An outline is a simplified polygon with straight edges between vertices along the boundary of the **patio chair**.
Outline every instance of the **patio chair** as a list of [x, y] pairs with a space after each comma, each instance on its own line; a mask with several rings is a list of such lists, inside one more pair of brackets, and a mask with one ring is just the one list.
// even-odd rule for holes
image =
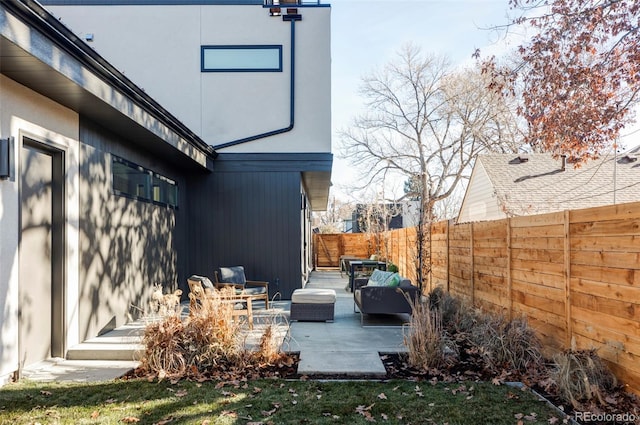
[[249, 295], [255, 300], [264, 300], [266, 309], [269, 308], [268, 282], [264, 281], [257, 281], [247, 280], [245, 274], [243, 266], [234, 266], [232, 267], [222, 267], [214, 272], [215, 280], [214, 286], [219, 289], [232, 285], [236, 290], [236, 292], [245, 295]]
[[[253, 329], [253, 324], [252, 301], [255, 297], [234, 291], [230, 291], [222, 295], [219, 299], [223, 302], [229, 303], [233, 305], [232, 311], [232, 316], [247, 316], [247, 321], [250, 329]], [[196, 301], [197, 297], [209, 294], [212, 295], [212, 291], [216, 291], [214, 284], [205, 276], [192, 275], [187, 280], [191, 292], [197, 296], [194, 297], [190, 296], [190, 310], [195, 311], [202, 307]]]

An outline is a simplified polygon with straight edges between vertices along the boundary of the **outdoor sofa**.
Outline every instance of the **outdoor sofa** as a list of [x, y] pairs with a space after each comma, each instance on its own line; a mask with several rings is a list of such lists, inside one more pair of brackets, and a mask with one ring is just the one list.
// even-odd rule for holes
[[354, 294], [354, 309], [357, 307], [361, 314], [361, 321], [362, 323], [364, 314], [400, 314], [404, 313], [411, 314], [413, 309], [412, 304], [418, 301], [420, 295], [419, 288], [411, 284], [410, 280], [401, 278], [398, 276], [391, 278], [392, 274], [389, 272], [375, 271], [368, 280], [366, 285], [362, 285], [363, 281], [357, 282], [361, 285], [357, 285]]

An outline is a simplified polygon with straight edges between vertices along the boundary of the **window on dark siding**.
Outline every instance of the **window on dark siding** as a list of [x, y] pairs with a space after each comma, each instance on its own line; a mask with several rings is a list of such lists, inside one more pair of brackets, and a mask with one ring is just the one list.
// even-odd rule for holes
[[178, 207], [178, 188], [175, 181], [129, 161], [112, 155], [112, 174], [113, 190], [116, 195], [124, 196], [147, 202], [152, 202], [161, 205], [165, 205], [174, 208]]
[[201, 51], [201, 68], [202, 72], [282, 72], [282, 45], [221, 45], [219, 46], [202, 46]]

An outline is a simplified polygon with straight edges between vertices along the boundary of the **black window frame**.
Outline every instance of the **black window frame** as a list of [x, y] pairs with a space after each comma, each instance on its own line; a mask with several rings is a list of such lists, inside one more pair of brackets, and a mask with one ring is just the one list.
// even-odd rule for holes
[[[179, 203], [179, 188], [176, 181], [145, 167], [116, 155], [111, 154], [111, 186], [112, 190], [115, 195], [173, 209], [178, 209]], [[120, 182], [118, 180], [118, 176], [115, 171], [117, 164], [123, 165], [131, 170], [137, 171], [138, 176], [142, 177], [146, 181], [136, 184], [135, 192], [131, 183], [135, 183], [135, 179], [126, 179]], [[164, 197], [162, 191], [162, 183], [167, 188], [173, 189], [173, 195], [165, 189]], [[122, 183], [127, 183], [129, 187], [128, 190], [124, 190]]]
[[[206, 73], [210, 72], [214, 73], [225, 72], [283, 72], [283, 45], [203, 45], [201, 48], [201, 72]], [[278, 52], [278, 57], [279, 63], [278, 67], [272, 68], [209, 68], [205, 67], [205, 55], [207, 50], [274, 50]]]

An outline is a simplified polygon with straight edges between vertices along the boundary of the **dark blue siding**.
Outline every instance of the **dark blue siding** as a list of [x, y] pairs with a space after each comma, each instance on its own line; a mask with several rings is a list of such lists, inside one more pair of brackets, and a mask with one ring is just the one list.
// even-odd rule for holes
[[190, 273], [212, 276], [215, 269], [221, 266], [244, 265], [248, 279], [270, 281], [270, 296], [280, 292], [283, 299], [289, 299], [294, 289], [301, 287], [300, 250], [301, 231], [300, 218], [301, 177], [299, 172], [290, 171], [274, 172], [215, 172], [210, 175], [193, 180], [189, 196], [189, 259]]

